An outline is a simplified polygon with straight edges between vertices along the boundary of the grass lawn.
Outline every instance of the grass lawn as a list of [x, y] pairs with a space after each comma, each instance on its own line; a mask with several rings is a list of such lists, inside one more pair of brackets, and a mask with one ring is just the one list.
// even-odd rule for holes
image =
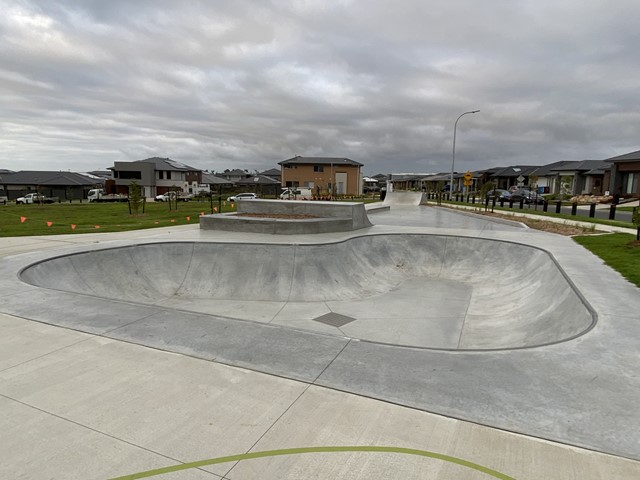
[[[0, 237], [40, 235], [74, 234], [123, 231], [177, 225], [198, 224], [200, 212], [211, 213], [209, 202], [191, 202], [178, 202], [177, 210], [169, 211], [169, 203], [146, 203], [144, 214], [130, 215], [127, 203], [87, 203], [31, 205], [13, 205], [0, 206]], [[228, 212], [235, 210], [228, 201], [221, 211]], [[219, 206], [215, 201], [213, 207]], [[46, 223], [51, 221], [51, 227]]]
[[617, 233], [613, 234], [601, 235], [578, 236], [573, 237], [575, 241], [603, 259], [605, 263], [619, 272], [627, 279], [640, 288], [640, 241], [636, 241], [636, 235]]

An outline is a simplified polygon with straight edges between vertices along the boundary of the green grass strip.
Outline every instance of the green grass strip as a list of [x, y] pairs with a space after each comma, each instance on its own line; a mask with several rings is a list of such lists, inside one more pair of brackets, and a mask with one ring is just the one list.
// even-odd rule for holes
[[586, 248], [599, 257], [608, 265], [617, 271], [628, 280], [640, 288], [640, 246], [635, 241], [636, 235], [620, 233], [614, 233], [615, 234], [599, 235], [577, 236], [573, 237], [574, 241]]
[[398, 453], [432, 458], [448, 462], [472, 469], [502, 480], [515, 480], [514, 478], [480, 465], [458, 458], [433, 452], [422, 450], [397, 447], [375, 446], [335, 446], [331, 447], [313, 447], [282, 449], [240, 454], [193, 462], [176, 465], [118, 477], [110, 480], [132, 480], [151, 477], [168, 473], [211, 465], [260, 458], [311, 453], [364, 452]]

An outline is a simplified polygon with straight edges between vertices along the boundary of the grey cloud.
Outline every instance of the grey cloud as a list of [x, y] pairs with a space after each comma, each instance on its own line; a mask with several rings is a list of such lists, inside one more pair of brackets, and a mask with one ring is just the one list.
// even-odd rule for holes
[[639, 148], [637, 56], [638, 33], [635, 24], [640, 6], [632, 0], [576, 2], [499, 0], [489, 3], [466, 0], [447, 2], [423, 1], [233, 1], [174, 2], [170, 1], [59, 1], [23, 2], [0, 0], [0, 8], [7, 13], [0, 21], [0, 96], [4, 114], [0, 124], [0, 168], [44, 168], [86, 170], [105, 167], [118, 160], [137, 159], [152, 155], [169, 156], [203, 168], [268, 168], [293, 154], [348, 156], [365, 164], [365, 173], [396, 171], [446, 171], [450, 166], [453, 124], [460, 112], [480, 108], [481, 112], [460, 121], [457, 162], [466, 169], [520, 163], [538, 164], [567, 159], [603, 158]]

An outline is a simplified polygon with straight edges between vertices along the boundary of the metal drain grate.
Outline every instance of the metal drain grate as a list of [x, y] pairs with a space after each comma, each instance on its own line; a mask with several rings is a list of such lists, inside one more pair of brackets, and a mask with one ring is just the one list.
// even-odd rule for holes
[[339, 328], [352, 322], [356, 320], [355, 318], [331, 312], [324, 315], [314, 318], [313, 320], [327, 325], [337, 327]]

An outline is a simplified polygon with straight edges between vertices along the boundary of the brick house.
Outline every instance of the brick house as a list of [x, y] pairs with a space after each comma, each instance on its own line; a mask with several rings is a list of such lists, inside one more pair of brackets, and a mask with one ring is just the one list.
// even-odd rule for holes
[[305, 157], [297, 156], [278, 163], [281, 167], [281, 187], [310, 187], [316, 194], [357, 195], [362, 194], [362, 164], [347, 158], [321, 157]]

